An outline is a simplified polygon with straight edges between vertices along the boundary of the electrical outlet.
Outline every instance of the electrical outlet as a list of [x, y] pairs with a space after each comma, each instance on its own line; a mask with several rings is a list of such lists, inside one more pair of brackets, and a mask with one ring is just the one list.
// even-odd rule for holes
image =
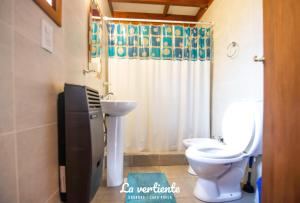
[[45, 49], [51, 53], [53, 53], [54, 49], [53, 44], [53, 27], [50, 23], [43, 19], [42, 18], [41, 27], [41, 47]]

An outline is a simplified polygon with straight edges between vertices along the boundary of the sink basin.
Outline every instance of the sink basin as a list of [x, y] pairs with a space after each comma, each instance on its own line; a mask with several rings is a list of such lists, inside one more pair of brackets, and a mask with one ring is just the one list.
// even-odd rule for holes
[[111, 116], [123, 116], [127, 114], [137, 107], [137, 103], [136, 101], [126, 100], [102, 100], [101, 103], [103, 113], [107, 114]]

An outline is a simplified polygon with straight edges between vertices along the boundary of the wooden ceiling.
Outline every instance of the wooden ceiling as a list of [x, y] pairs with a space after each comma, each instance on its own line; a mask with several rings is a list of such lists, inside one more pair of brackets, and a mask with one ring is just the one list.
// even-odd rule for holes
[[[132, 18], [151, 19], [168, 20], [191, 21], [198, 21], [205, 12], [213, 0], [108, 0], [110, 9], [113, 17], [126, 18]], [[130, 7], [130, 3], [139, 4], [139, 6], [143, 6], [144, 9], [150, 6], [149, 4], [153, 5], [164, 6], [162, 11], [160, 13], [154, 12], [156, 13], [142, 12], [132, 12], [126, 11], [122, 11], [122, 9], [114, 10], [114, 5], [118, 5], [116, 4], [120, 3], [124, 5], [124, 3]], [[185, 13], [184, 15], [180, 14], [176, 14], [176, 11], [172, 12], [172, 14], [169, 14], [170, 8], [175, 8], [176, 6], [177, 12], [180, 8], [184, 9], [194, 7], [197, 9], [197, 13], [189, 14]], [[191, 9], [195, 10], [194, 8]]]

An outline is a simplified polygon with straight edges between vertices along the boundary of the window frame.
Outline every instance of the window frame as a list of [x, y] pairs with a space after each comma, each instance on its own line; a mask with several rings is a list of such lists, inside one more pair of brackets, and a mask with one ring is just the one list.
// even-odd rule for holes
[[52, 19], [60, 28], [62, 25], [62, 0], [52, 0], [53, 5], [52, 6], [46, 1], [48, 0], [32, 0]]

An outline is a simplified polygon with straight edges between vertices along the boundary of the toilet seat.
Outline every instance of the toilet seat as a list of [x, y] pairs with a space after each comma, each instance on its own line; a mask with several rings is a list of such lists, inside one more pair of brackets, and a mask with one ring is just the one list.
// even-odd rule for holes
[[209, 138], [187, 138], [189, 139], [184, 139], [183, 142], [184, 146], [187, 148], [194, 145], [201, 146], [214, 146], [218, 144], [220, 144], [220, 142], [218, 140]]
[[186, 138], [188, 139], [184, 139], [183, 142], [184, 146], [187, 148], [193, 145], [208, 145], [212, 143], [213, 142], [214, 142], [218, 141], [210, 138]]
[[225, 145], [215, 145], [213, 146], [204, 146], [206, 147], [200, 146], [193, 149], [197, 151], [193, 152], [199, 156], [200, 156], [208, 158], [213, 158], [217, 159], [226, 158], [233, 158], [241, 155], [243, 153], [239, 152], [238, 152], [228, 149], [229, 148]]
[[236, 152], [229, 149], [228, 148], [228, 147], [224, 145], [223, 147], [215, 146], [208, 147], [200, 146], [192, 146], [187, 149], [185, 153], [186, 157], [197, 162], [205, 163], [218, 164], [224, 164], [236, 162], [241, 160], [248, 156], [249, 155], [243, 152]]

